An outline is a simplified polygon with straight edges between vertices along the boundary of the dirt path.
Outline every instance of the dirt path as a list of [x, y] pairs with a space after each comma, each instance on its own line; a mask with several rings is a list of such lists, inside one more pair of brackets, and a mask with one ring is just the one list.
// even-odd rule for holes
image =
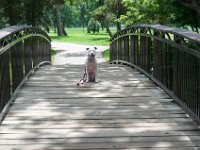
[[[86, 50], [87, 47], [94, 47], [92, 46], [86, 45], [76, 44], [61, 42], [52, 42], [52, 48], [54, 49], [56, 53], [53, 63], [53, 65], [63, 65], [68, 64], [77, 65], [84, 64], [85, 60]], [[109, 48], [108, 46], [95, 46], [98, 48], [97, 51], [97, 59], [99, 63], [105, 62], [105, 61], [102, 57], [101, 52]]]

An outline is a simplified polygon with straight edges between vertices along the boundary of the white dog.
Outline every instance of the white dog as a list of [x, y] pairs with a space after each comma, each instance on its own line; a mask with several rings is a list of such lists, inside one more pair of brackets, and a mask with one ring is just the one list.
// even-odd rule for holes
[[98, 65], [96, 58], [96, 49], [98, 48], [94, 47], [94, 49], [88, 48], [86, 48], [87, 52], [86, 60], [85, 62], [84, 73], [82, 78], [76, 85], [78, 86], [83, 85], [84, 82], [99, 82], [98, 72], [98, 68], [97, 63]]
[[91, 82], [89, 81], [95, 82], [99, 82], [98, 71], [98, 65], [95, 55], [96, 57], [96, 49], [98, 48], [94, 47], [94, 49], [88, 48], [86, 48], [87, 52], [87, 55], [85, 63], [86, 77], [86, 82]]

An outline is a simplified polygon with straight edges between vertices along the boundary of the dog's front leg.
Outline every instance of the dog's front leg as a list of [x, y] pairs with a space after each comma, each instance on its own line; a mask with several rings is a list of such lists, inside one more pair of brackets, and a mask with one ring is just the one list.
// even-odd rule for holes
[[88, 66], [86, 66], [86, 81], [88, 84], [89, 80], [89, 75], [88, 70]]
[[98, 83], [99, 82], [98, 69], [96, 65], [95, 72], [95, 82]]

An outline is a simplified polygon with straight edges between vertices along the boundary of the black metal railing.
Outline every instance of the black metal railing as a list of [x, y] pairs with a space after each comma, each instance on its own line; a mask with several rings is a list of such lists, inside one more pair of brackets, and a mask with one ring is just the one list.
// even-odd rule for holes
[[123, 63], [134, 67], [141, 71], [154, 81], [160, 86], [173, 98], [200, 124], [200, 35], [196, 33], [190, 31], [158, 25], [135, 25], [125, 29], [113, 35], [110, 46], [110, 61], [113, 63]]
[[11, 26], [11, 27], [0, 30], [0, 115], [3, 110], [8, 103], [11, 97], [16, 90], [20, 84], [33, 68], [39, 64], [44, 61], [51, 61], [51, 40], [47, 34], [43, 31], [37, 28], [32, 27], [28, 26]]

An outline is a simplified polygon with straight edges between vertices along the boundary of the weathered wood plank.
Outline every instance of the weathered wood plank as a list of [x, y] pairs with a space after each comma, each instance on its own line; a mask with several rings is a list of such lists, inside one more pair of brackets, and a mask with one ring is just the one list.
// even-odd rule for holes
[[[31, 124], [24, 126], [2, 126], [0, 130], [0, 134], [3, 133], [23, 133], [24, 130], [32, 132], [38, 130], [38, 131], [42, 130], [42, 132], [49, 131], [57, 130], [58, 131], [62, 130], [64, 132], [66, 131], [67, 133], [67, 129], [81, 129], [79, 128], [86, 129], [94, 129], [101, 130], [105, 128], [107, 129], [112, 128], [116, 128], [120, 130], [121, 130], [122, 126], [125, 129], [129, 130], [131, 129], [137, 131], [142, 131], [140, 130], [149, 131], [172, 131], [170, 130], [177, 131], [184, 130], [191, 131], [196, 130], [196, 126], [194, 125], [188, 125], [180, 126], [176, 125], [171, 126], [167, 124], [162, 124], [160, 127], [160, 124], [157, 125], [149, 123], [148, 125], [144, 126], [143, 125], [139, 126], [137, 125], [136, 127], [134, 123], [126, 124], [117, 123], [113, 124], [109, 123], [111, 124], [84, 124], [84, 127], [83, 124], [75, 123], [74, 124], [54, 125], [46, 124], [48, 125], [29, 125]], [[13, 127], [15, 127], [15, 130], [13, 130]], [[48, 130], [49, 129], [51, 130]]]
[[[47, 146], [41, 145], [33, 145], [27, 146], [28, 145], [24, 146], [0, 146], [1, 149], [5, 149], [8, 148], [13, 149], [28, 150], [26, 149], [33, 150], [43, 149], [54, 150], [61, 150], [65, 149], [64, 145], [56, 146], [52, 146], [52, 147], [45, 145]], [[178, 147], [172, 148], [174, 147], [170, 148], [172, 147], [164, 148], [159, 148], [161, 147], [157, 148], [156, 147], [154, 148], [154, 147], [150, 149], [159, 150], [197, 150], [196, 147]], [[136, 148], [123, 148], [123, 150], [149, 150], [149, 148], [138, 147]], [[102, 148], [92, 148], [92, 150], [102, 150]], [[109, 148], [109, 150], [116, 150], [116, 149], [117, 148]], [[83, 150], [83, 148], [81, 149], [75, 149], [78, 150]], [[117, 149], [117, 150], [119, 150], [119, 148]], [[90, 148], [85, 148], [88, 149]], [[105, 147], [104, 149], [106, 149]]]
[[[78, 123], [81, 124], [121, 124], [133, 124], [133, 122], [136, 127], [138, 125], [145, 126], [145, 124], [162, 124], [169, 125], [173, 124], [184, 125], [195, 125], [191, 118], [173, 118], [157, 119], [153, 118], [155, 119], [123, 119], [101, 120], [85, 120], [87, 119], [78, 120]], [[54, 124], [52, 125], [56, 124], [57, 125], [59, 121], [59, 125], [66, 124], [72, 124], [77, 123], [77, 120], [70, 120], [67, 118], [51, 118], [49, 119], [44, 117], [44, 119], [42, 120], [32, 120], [27, 118], [18, 120], [5, 119], [2, 125], [3, 126], [7, 124], [12, 124], [10, 125], [19, 124], [26, 124], [35, 125], [50, 124], [48, 125]]]
[[[97, 84], [87, 84], [87, 87], [98, 88], [98, 87], [102, 87], [103, 86], [105, 88], [110, 89], [108, 88], [123, 87], [133, 87], [142, 88], [147, 87], [145, 88], [154, 87], [155, 89], [155, 85], [151, 83], [142, 83], [137, 81], [133, 82], [126, 81], [122, 82], [115, 83], [109, 82], [101, 82]], [[75, 87], [77, 82], [79, 81], [77, 80], [73, 80], [75, 81], [58, 82], [54, 81], [56, 82], [49, 81], [39, 82], [31, 82], [27, 81], [25, 85], [25, 86], [38, 87], [43, 87], [45, 88], [58, 87], [62, 88], [71, 87], [69, 88], [73, 87], [73, 88]], [[85, 88], [86, 84], [84, 87]], [[82, 86], [81, 88], [83, 88]]]
[[[40, 98], [34, 99], [26, 98], [28, 99], [21, 97], [17, 97], [15, 103], [24, 103], [26, 102], [31, 104], [36, 102], [37, 103], [41, 102], [45, 102], [49, 104], [52, 103], [57, 103], [55, 104], [62, 103], [74, 103], [78, 104], [83, 103], [105, 103], [109, 104], [116, 103], [120, 104], [127, 103], [135, 103], [135, 105], [139, 105], [142, 103], [144, 106], [146, 103], [147, 107], [148, 101], [150, 105], [151, 104], [175, 104], [176, 103], [172, 100], [174, 99], [166, 98], [150, 97], [149, 96], [147, 100], [147, 97], [136, 97], [118, 98], [90, 98], [76, 98], [75, 101], [72, 97], [72, 99], [65, 98], [57, 99], [59, 98], [52, 99], [48, 99]], [[162, 105], [164, 106], [166, 105]]]
[[67, 65], [65, 66], [46, 66], [38, 70], [28, 81], [21, 90], [6, 117], [0, 128], [0, 149], [52, 149], [56, 150], [67, 149], [73, 150], [74, 149], [90, 149], [94, 150], [107, 149], [118, 149], [145, 150], [149, 149], [162, 150], [195, 150], [200, 147], [200, 129], [184, 111], [166, 94], [151, 81], [143, 75], [135, 70], [128, 67], [122, 67], [122, 65], [100, 65], [99, 69], [100, 73], [101, 82], [96, 84], [92, 83], [87, 84], [83, 87], [76, 88], [75, 84], [82, 75], [82, 66], [74, 66]]
[[144, 92], [146, 91], [139, 93], [141, 92], [135, 93], [136, 92], [129, 93], [125, 91], [117, 92], [112, 92], [106, 91], [108, 92], [90, 91], [85, 91], [79, 92], [78, 87], [77, 90], [71, 91], [59, 92], [61, 91], [56, 91], [52, 93], [41, 92], [30, 92], [26, 93], [20, 92], [18, 95], [18, 97], [31, 98], [83, 98], [81, 97], [87, 98], [91, 98], [89, 97], [96, 98], [102, 98], [100, 97], [107, 98], [117, 98], [134, 97], [150, 97], [167, 98], [171, 98], [165, 93], [158, 93]]
[[[187, 118], [189, 117], [184, 114], [149, 114], [151, 115], [145, 114], [137, 114], [133, 116], [134, 115], [121, 115], [117, 116], [107, 115], [100, 115], [92, 116], [88, 115], [72, 116], [72, 114], [65, 114], [61, 112], [62, 113], [52, 113], [52, 115], [48, 113], [40, 114], [42, 113], [36, 113], [32, 112], [34, 113], [23, 114], [25, 113], [18, 113], [14, 114], [12, 113], [8, 113], [8, 116], [10, 120], [20, 120], [23, 118], [27, 119], [40, 120], [47, 118], [53, 118], [53, 117], [58, 119], [61, 120], [64, 118], [66, 118], [70, 120], [80, 120], [84, 119], [91, 120], [101, 120], [118, 119], [149, 119], [153, 118], [154, 119], [171, 118]], [[41, 116], [36, 117], [34, 116], [39, 115]]]
[[[11, 108], [10, 112], [12, 113], [19, 112], [25, 112], [23, 111], [29, 112], [28, 110], [30, 110], [30, 112], [35, 111], [38, 112], [49, 111], [67, 113], [72, 113], [77, 111], [85, 113], [93, 112], [106, 113], [112, 113], [110, 112], [117, 113], [127, 113], [127, 115], [130, 114], [134, 113], [137, 114], [154, 114], [159, 112], [160, 111], [162, 113], [175, 113], [173, 114], [185, 113], [182, 109], [177, 106], [177, 107], [160, 107], [159, 106], [155, 109], [152, 108], [154, 107], [138, 106], [130, 106], [126, 105], [118, 106], [103, 106], [99, 107], [93, 106], [89, 106], [89, 107], [85, 105], [80, 106], [68, 105], [59, 105], [55, 106], [43, 107], [31, 105], [24, 107], [22, 107], [27, 105], [23, 105], [21, 106], [16, 106], [12, 108]], [[59, 110], [59, 108], [62, 108], [62, 110]], [[126, 110], [124, 109], [127, 108]], [[113, 115], [115, 115], [114, 113]]]
[[[115, 142], [116, 141], [121, 142], [132, 143], [139, 142], [142, 140], [146, 142], [158, 142], [158, 137], [120, 137], [106, 137], [102, 138], [82, 138], [72, 139], [68, 138], [48, 139], [40, 139], [39, 143], [75, 143], [73, 144], [82, 143], [110, 143], [110, 144]], [[180, 142], [188, 142], [192, 140], [196, 141], [196, 142], [200, 141], [200, 138], [197, 136], [168, 136], [164, 137], [160, 136], [160, 142], [164, 141], [167, 142], [171, 142], [175, 141]], [[0, 144], [2, 142], [9, 145], [14, 144], [22, 144], [24, 143], [29, 144], [33, 144], [37, 142], [37, 138], [33, 138], [31, 139], [10, 139], [0, 140]]]
[[60, 122], [58, 125], [56, 122], [52, 121], [37, 121], [33, 122], [29, 121], [4, 121], [4, 123], [0, 126], [10, 128], [14, 127], [18, 129], [19, 128], [23, 129], [24, 128], [28, 129], [45, 128], [70, 128], [74, 127], [75, 128], [80, 127], [84, 128], [99, 127], [108, 127], [106, 128], [113, 127], [135, 127], [135, 128], [142, 127], [168, 127], [170, 128], [175, 126], [179, 126], [181, 124], [185, 126], [183, 127], [190, 127], [194, 128], [195, 126], [195, 124], [191, 122], [172, 122], [174, 123], [168, 122], [164, 123], [156, 122], [147, 122], [149, 121], [143, 122], [134, 122], [133, 120], [129, 121], [128, 120], [124, 121], [114, 120], [111, 122], [110, 120], [110, 122], [106, 120], [83, 120], [77, 122], [76, 120], [72, 120], [70, 121], [66, 121]]
[[129, 136], [142, 132], [147, 132], [145, 133], [152, 132], [170, 132], [175, 131], [173, 132], [180, 131], [193, 131], [200, 132], [194, 125], [192, 126], [187, 125], [181, 126], [165, 126], [147, 127], [133, 127], [130, 125], [117, 125], [113, 124], [109, 126], [93, 125], [89, 125], [85, 127], [77, 126], [77, 125], [65, 127], [63, 128], [20, 128], [16, 127], [14, 130], [13, 127], [1, 127], [0, 131], [0, 135], [3, 134], [25, 134], [37, 132], [39, 133], [52, 134], [63, 134], [61, 133], [69, 134], [74, 133], [74, 130], [77, 130], [82, 133], [86, 133], [88, 134], [91, 132], [107, 132], [105, 131], [112, 132], [124, 132], [128, 134]]
[[[73, 86], [67, 87], [69, 86], [63, 87], [58, 87], [50, 86], [46, 88], [39, 86], [37, 87], [33, 86], [27, 86], [23, 88], [22, 89], [22, 93], [25, 92], [35, 92], [46, 91], [44, 92], [51, 91], [61, 91], [59, 92], [71, 91], [75, 90], [82, 91], [95, 91], [97, 90], [101, 92], [110, 91], [116, 92], [121, 91], [127, 91], [144, 92], [148, 92], [163, 93], [163, 91], [159, 89], [160, 88], [154, 86], [150, 87], [129, 87], [115, 86], [115, 87], [111, 85], [112, 86], [95, 86], [95, 90], [93, 85], [89, 86], [84, 86], [80, 88], [75, 87], [77, 86]], [[109, 88], [111, 89], [106, 89], [104, 88]]]
[[61, 150], [63, 149], [68, 150], [75, 150], [92, 149], [94, 150], [107, 149], [111, 150], [110, 149], [114, 150], [119, 149], [128, 150], [126, 149], [137, 150], [143, 150], [143, 148], [149, 147], [153, 149], [155, 148], [163, 150], [163, 147], [165, 150], [167, 149], [171, 150], [171, 148], [174, 150], [174, 149], [178, 149], [179, 150], [180, 144], [183, 149], [187, 148], [187, 150], [195, 150], [195, 147], [197, 147], [197, 145], [191, 142], [170, 142], [172, 143], [166, 142], [154, 142], [156, 143], [147, 142], [146, 144], [138, 143], [124, 143], [116, 142], [118, 143], [105, 144], [90, 143], [92, 144], [85, 143], [81, 144], [66, 144], [62, 143], [48, 144], [50, 143], [44, 144], [37, 144], [39, 143], [32, 144], [16, 145], [0, 146], [1, 149], [5, 149], [6, 147], [10, 149], [16, 149], [25, 150], [29, 149], [33, 150], [40, 149]]
[[6, 139], [24, 139], [39, 138], [37, 139], [46, 138], [92, 138], [97, 138], [102, 137], [100, 138], [108, 137], [106, 138], [115, 137], [128, 137], [126, 136], [133, 137], [158, 137], [158, 141], [159, 141], [159, 137], [164, 136], [169, 136], [167, 137], [176, 136], [199, 136], [200, 132], [200, 131], [194, 131], [196, 130], [191, 131], [185, 130], [187, 131], [172, 131], [174, 130], [168, 131], [135, 131], [131, 132], [127, 129], [128, 130], [119, 130], [118, 128], [114, 129], [107, 129], [105, 128], [101, 130], [95, 129], [79, 129], [81, 130], [75, 129], [69, 129], [67, 133], [66, 131], [68, 130], [63, 131], [59, 130], [61, 132], [59, 132], [56, 130], [52, 130], [52, 132], [49, 128], [49, 132], [44, 132], [41, 130], [36, 130], [32, 132], [25, 131], [22, 133], [21, 134], [17, 132], [8, 134], [9, 133], [2, 133], [0, 134], [0, 138], [1, 140]]

